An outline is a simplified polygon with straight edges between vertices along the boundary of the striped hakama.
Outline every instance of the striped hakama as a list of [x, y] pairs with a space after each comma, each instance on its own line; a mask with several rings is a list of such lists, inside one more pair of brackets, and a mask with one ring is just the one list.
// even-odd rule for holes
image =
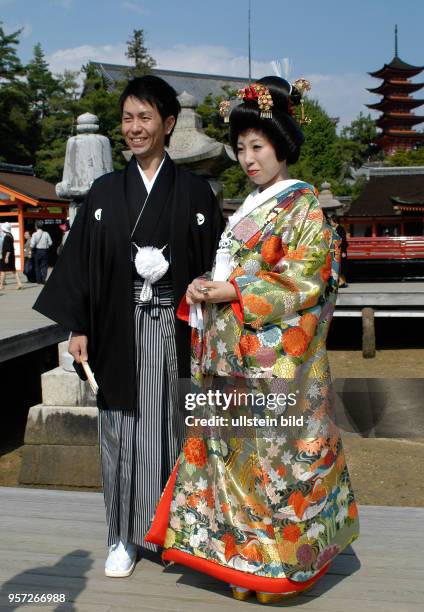
[[136, 281], [134, 286], [137, 395], [136, 411], [99, 410], [99, 429], [103, 487], [108, 527], [108, 546], [120, 540], [124, 543], [131, 542], [155, 551], [157, 547], [144, 541], [144, 536], [149, 527], [161, 494], [178, 456], [184, 437], [184, 413], [178, 410], [178, 374], [175, 341], [175, 325], [172, 287], [167, 284], [153, 285], [153, 296], [151, 302], [142, 304], [139, 299], [142, 282]]

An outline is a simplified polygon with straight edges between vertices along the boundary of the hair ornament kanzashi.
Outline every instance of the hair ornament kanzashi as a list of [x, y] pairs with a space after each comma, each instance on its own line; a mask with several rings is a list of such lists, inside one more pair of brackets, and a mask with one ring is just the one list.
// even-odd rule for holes
[[220, 116], [224, 119], [224, 123], [229, 123], [229, 116], [231, 108], [231, 104], [229, 99], [225, 99], [220, 102], [219, 107], [219, 112]]
[[290, 102], [293, 110], [293, 99], [298, 93], [300, 96], [300, 101], [297, 101], [297, 104], [300, 104], [301, 108], [301, 116], [298, 123], [308, 125], [311, 123], [311, 119], [305, 115], [304, 104], [304, 96], [305, 92], [310, 91], [311, 85], [309, 81], [303, 78], [299, 78], [292, 83], [292, 91], [289, 97], [289, 113], [290, 111]]
[[272, 118], [272, 108], [274, 104], [269, 89], [265, 86], [259, 83], [254, 83], [238, 90], [237, 98], [241, 99], [244, 101], [253, 101], [257, 102], [260, 112], [260, 118]]
[[[244, 101], [253, 101], [257, 103], [260, 111], [260, 118], [272, 118], [272, 108], [274, 104], [270, 91], [267, 87], [259, 83], [253, 83], [238, 90], [237, 99]], [[293, 118], [301, 124], [311, 124], [311, 119], [305, 115], [304, 106], [304, 93], [311, 90], [311, 85], [309, 81], [303, 78], [299, 78], [290, 85], [290, 91], [288, 97], [288, 112]], [[233, 98], [221, 100], [219, 107], [219, 115], [223, 118], [225, 123], [229, 123], [229, 116], [234, 105], [235, 99]], [[300, 120], [296, 115], [296, 108], [294, 107], [301, 105], [301, 115]]]

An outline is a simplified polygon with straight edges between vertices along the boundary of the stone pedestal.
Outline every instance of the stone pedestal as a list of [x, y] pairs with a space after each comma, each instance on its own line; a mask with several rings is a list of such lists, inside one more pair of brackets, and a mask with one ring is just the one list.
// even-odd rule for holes
[[[101, 484], [98, 439], [98, 412], [95, 398], [88, 384], [80, 380], [75, 372], [65, 371], [61, 366], [43, 374], [41, 378], [42, 392], [42, 403], [31, 407], [28, 416], [20, 477], [20, 484], [74, 487], [90, 487], [99, 488]], [[67, 343], [62, 343], [59, 347], [60, 358]]]

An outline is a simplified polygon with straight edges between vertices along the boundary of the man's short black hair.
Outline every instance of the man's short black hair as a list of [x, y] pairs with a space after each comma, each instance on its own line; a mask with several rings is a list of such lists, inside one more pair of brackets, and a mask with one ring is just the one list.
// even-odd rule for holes
[[[141, 101], [145, 101], [156, 107], [163, 121], [170, 116], [173, 116], [176, 121], [181, 108], [180, 104], [177, 98], [177, 94], [173, 87], [161, 78], [153, 75], [147, 75], [135, 78], [130, 81], [125, 88], [120, 97], [120, 107], [122, 116], [125, 101], [129, 97], [135, 97]], [[165, 137], [165, 145], [168, 146], [174, 127], [170, 134]]]

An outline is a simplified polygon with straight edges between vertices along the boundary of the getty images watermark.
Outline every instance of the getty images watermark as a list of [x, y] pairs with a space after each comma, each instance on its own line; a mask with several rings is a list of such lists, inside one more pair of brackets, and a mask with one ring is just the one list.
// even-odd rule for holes
[[[211, 407], [226, 413], [230, 410], [230, 414], [215, 414], [208, 416], [197, 416], [191, 413], [185, 417], [185, 424], [189, 427], [286, 427], [302, 427], [304, 416], [285, 416], [281, 414], [260, 416], [256, 414], [250, 416], [239, 413], [239, 409], [257, 409], [261, 412], [267, 409], [276, 413], [284, 411], [288, 408], [296, 406], [298, 391], [290, 393], [258, 393], [235, 391], [225, 392], [218, 389], [210, 390], [204, 393], [185, 393], [185, 410], [190, 411]], [[238, 415], [231, 415], [231, 411], [238, 410]]]

